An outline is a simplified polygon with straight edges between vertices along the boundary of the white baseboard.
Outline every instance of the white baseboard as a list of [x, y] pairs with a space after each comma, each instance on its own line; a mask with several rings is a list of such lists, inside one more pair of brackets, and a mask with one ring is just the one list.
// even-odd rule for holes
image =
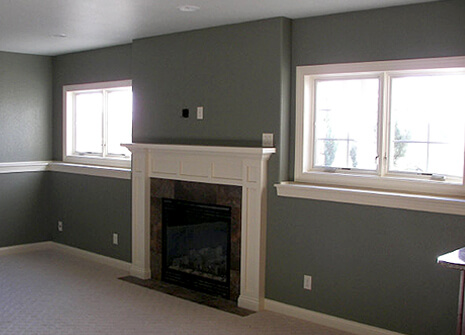
[[45, 250], [52, 248], [52, 244], [53, 242], [48, 241], [46, 242], [42, 242], [26, 244], [4, 247], [0, 248], [0, 256], [29, 252]]
[[144, 280], [152, 278], [151, 277], [151, 271], [149, 270], [145, 270], [144, 268], [131, 264], [130, 271], [130, 275]]
[[265, 299], [265, 310], [266, 310], [297, 318], [312, 322], [313, 323], [351, 333], [357, 335], [405, 335], [400, 333], [395, 332], [344, 319], [313, 311], [290, 305], [268, 299]]
[[73, 255], [95, 262], [113, 267], [122, 270], [129, 272], [132, 264], [131, 263], [119, 260], [106, 256], [101, 255], [91, 252], [59, 243], [55, 242], [51, 242], [51, 249], [57, 250]]
[[0, 248], [0, 256], [7, 255], [29, 252], [48, 250], [54, 250], [67, 253], [76, 256], [83, 258], [87, 260], [106, 265], [122, 270], [129, 272], [131, 267], [131, 263], [119, 260], [80, 249], [51, 241], [46, 242], [32, 243]]
[[261, 305], [259, 300], [253, 297], [243, 295], [242, 293], [239, 297], [237, 302], [239, 307], [254, 311], [258, 311], [262, 309], [263, 309], [263, 299]]

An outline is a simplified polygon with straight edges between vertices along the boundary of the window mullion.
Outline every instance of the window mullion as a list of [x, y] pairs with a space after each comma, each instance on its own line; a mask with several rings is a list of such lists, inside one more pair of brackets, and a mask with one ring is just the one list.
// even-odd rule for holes
[[379, 133], [379, 156], [378, 160], [379, 164], [378, 168], [378, 172], [380, 176], [384, 176], [388, 173], [389, 159], [389, 148], [390, 126], [390, 76], [385, 72], [381, 74], [380, 81], [380, 105], [379, 118], [380, 122]]
[[108, 91], [103, 89], [102, 94], [103, 101], [102, 126], [102, 153], [103, 157], [107, 157], [108, 155]]
[[76, 118], [77, 108], [76, 97], [76, 93], [71, 93], [72, 101], [72, 111], [71, 115], [72, 119], [72, 154], [76, 154], [76, 134], [77, 136], [76, 122], [77, 116]]
[[428, 123], [427, 128], [427, 144], [426, 142], [427, 147], [426, 154], [426, 172], [430, 171], [429, 170], [430, 152], [430, 147], [431, 143], [430, 132], [431, 130], [430, 123]]
[[305, 122], [308, 125], [304, 131], [305, 136], [303, 140], [312, 145], [311, 154], [309, 154], [309, 150], [307, 148], [307, 156], [304, 162], [305, 170], [307, 171], [314, 168], [315, 162], [316, 138], [316, 129], [315, 131], [316, 123], [315, 111], [316, 109], [316, 92], [315, 79], [307, 76], [305, 85], [306, 89], [304, 98]]

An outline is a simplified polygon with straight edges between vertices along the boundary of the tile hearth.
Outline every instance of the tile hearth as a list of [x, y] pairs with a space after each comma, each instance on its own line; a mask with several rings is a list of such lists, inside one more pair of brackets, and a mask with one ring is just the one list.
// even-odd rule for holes
[[248, 316], [256, 312], [254, 312], [243, 308], [238, 307], [236, 303], [230, 300], [215, 296], [210, 295], [175, 285], [152, 279], [143, 280], [132, 276], [118, 278], [124, 281], [174, 296], [226, 312], [241, 316]]

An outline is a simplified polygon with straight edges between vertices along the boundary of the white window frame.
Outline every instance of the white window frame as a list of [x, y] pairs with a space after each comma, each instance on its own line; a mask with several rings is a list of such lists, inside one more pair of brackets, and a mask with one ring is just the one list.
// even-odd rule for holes
[[[102, 82], [68, 85], [63, 86], [63, 161], [69, 163], [95, 165], [127, 168], [131, 166], [131, 158], [130, 154], [124, 157], [107, 155], [106, 156], [90, 155], [79, 155], [75, 153], [73, 148], [74, 144], [74, 138], [75, 134], [74, 127], [74, 100], [73, 95], [83, 91], [96, 91], [109, 90], [122, 87], [132, 87], [132, 80], [119, 80], [121, 81]], [[104, 125], [105, 129], [108, 125]]]
[[389, 88], [389, 72], [397, 72], [406, 71], [410, 73], [415, 70], [442, 71], [449, 69], [465, 68], [465, 57], [440, 58], [374, 62], [307, 66], [298, 66], [296, 70], [296, 131], [295, 154], [295, 182], [299, 183], [322, 186], [339, 187], [364, 190], [379, 190], [392, 192], [411, 193], [426, 195], [435, 195], [459, 197], [465, 195], [465, 182], [431, 180], [429, 177], [411, 176], [401, 173], [388, 173], [386, 164], [379, 164], [379, 170], [371, 173], [355, 169], [347, 171], [339, 170], [331, 172], [312, 168], [313, 124], [313, 114], [309, 106], [314, 103], [311, 92], [314, 79], [319, 76], [339, 78], [356, 74], [381, 77], [380, 98], [380, 112], [378, 126], [378, 153], [382, 160], [387, 158], [389, 147], [388, 118], [389, 102], [382, 100]]

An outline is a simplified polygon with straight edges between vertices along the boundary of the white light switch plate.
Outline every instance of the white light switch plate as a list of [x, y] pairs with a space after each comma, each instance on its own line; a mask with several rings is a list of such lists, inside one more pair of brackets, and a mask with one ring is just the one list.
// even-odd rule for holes
[[312, 290], [312, 277], [308, 275], [304, 275], [304, 281], [303, 288], [307, 290]]
[[199, 120], [203, 120], [203, 106], [199, 106], [198, 108], [197, 106], [197, 119]]

